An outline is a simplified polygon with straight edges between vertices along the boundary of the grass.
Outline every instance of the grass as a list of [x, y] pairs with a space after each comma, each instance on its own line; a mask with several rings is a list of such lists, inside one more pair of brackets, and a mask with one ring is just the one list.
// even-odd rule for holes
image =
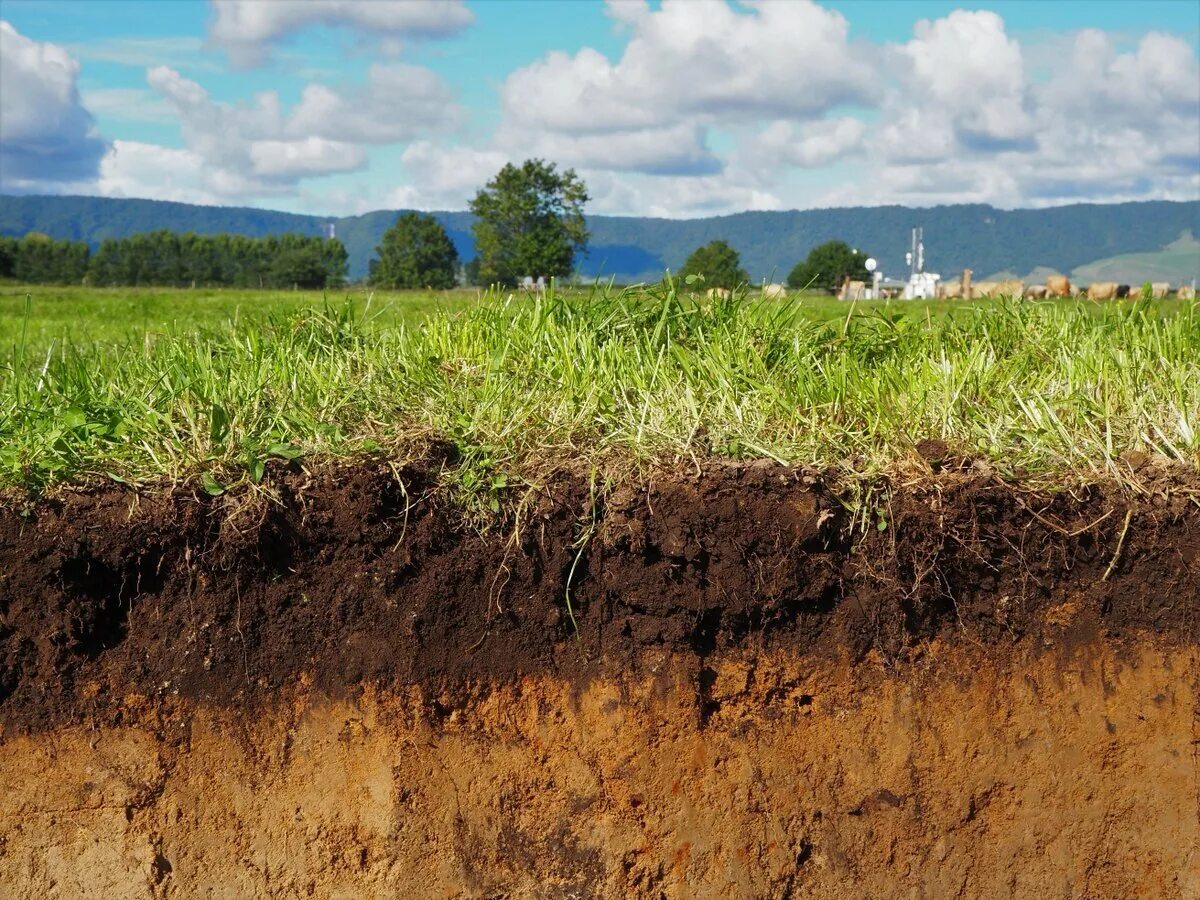
[[270, 314], [287, 314], [321, 308], [327, 298], [350, 299], [365, 304], [369, 296], [379, 324], [417, 321], [431, 314], [463, 308], [478, 298], [478, 290], [437, 291], [373, 292], [362, 289], [326, 293], [315, 291], [273, 291], [232, 289], [96, 288], [28, 285], [0, 281], [0, 348], [11, 347], [24, 340], [27, 349], [45, 351], [51, 344], [120, 341], [148, 334], [182, 334], [218, 323], [257, 318]]
[[474, 496], [492, 496], [567, 462], [600, 472], [713, 457], [772, 458], [866, 478], [911, 461], [916, 440], [933, 436], [990, 461], [1000, 472], [1092, 477], [1117, 474], [1121, 455], [1136, 449], [1193, 466], [1200, 462], [1200, 308], [1194, 303], [1007, 302], [929, 307], [900, 302], [853, 309], [835, 301], [706, 301], [673, 284], [654, 287], [552, 294], [538, 301], [501, 295], [380, 306], [274, 296], [267, 311], [244, 314], [246, 297], [211, 298], [211, 313], [179, 309], [178, 292], [117, 301], [150, 308], [143, 325], [106, 311], [89, 340], [60, 340], [44, 309], [54, 297], [35, 296], [26, 329], [9, 307], [0, 335], [0, 484], [37, 489], [50, 483], [98, 476], [128, 480], [199, 478], [214, 493], [237, 480], [260, 478], [270, 458], [338, 456], [379, 449], [402, 455], [419, 453], [430, 440], [451, 441], [460, 451], [459, 485]]

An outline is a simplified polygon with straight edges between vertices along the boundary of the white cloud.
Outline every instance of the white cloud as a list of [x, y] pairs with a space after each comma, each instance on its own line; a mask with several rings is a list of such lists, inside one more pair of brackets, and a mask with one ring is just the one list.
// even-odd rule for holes
[[862, 121], [851, 116], [810, 122], [800, 125], [782, 120], [774, 121], [747, 142], [743, 150], [743, 157], [757, 169], [776, 173], [782, 165], [807, 168], [824, 166], [862, 152], [867, 125]]
[[463, 115], [450, 88], [437, 74], [427, 68], [401, 64], [377, 65], [369, 67], [367, 84], [362, 87], [351, 87], [338, 91], [319, 84], [309, 84], [304, 90], [300, 101], [289, 117], [286, 128], [290, 135], [314, 135], [336, 140], [382, 143], [406, 140], [422, 133], [450, 130], [462, 123]]
[[1155, 32], [1146, 34], [1133, 52], [1119, 53], [1110, 37], [1103, 32], [1089, 29], [1078, 33], [1069, 52], [1067, 64], [1041, 93], [1042, 102], [1091, 121], [1153, 123], [1162, 113], [1195, 117], [1200, 110], [1200, 64], [1188, 43], [1180, 38]]
[[35, 41], [22, 35], [8, 22], [0, 20], [0, 186], [12, 190], [37, 190], [60, 182], [87, 178], [95, 174], [105, 149], [104, 141], [95, 133], [93, 119], [81, 103], [77, 85], [79, 65], [64, 48], [56, 44]]
[[323, 85], [309, 84], [291, 113], [286, 115], [276, 92], [261, 92], [247, 102], [232, 104], [215, 102], [201, 85], [164, 66], [151, 69], [146, 77], [151, 88], [169, 104], [178, 116], [185, 145], [212, 169], [207, 181], [210, 189], [220, 191], [226, 185], [231, 193], [273, 192], [282, 185], [293, 185], [301, 179], [362, 169], [368, 162], [363, 144], [380, 144], [407, 139], [428, 131], [446, 131], [460, 121], [461, 112], [450, 91], [437, 75], [426, 69], [398, 64], [372, 66], [365, 86], [336, 90]]
[[497, 132], [495, 143], [518, 158], [533, 157], [550, 159], [564, 166], [663, 175], [712, 175], [724, 168], [721, 159], [707, 147], [707, 130], [697, 125], [681, 123], [664, 127], [612, 132], [607, 134], [584, 133], [580, 134], [518, 128], [505, 124]]
[[397, 41], [406, 37], [425, 38], [450, 36], [470, 25], [475, 17], [461, 0], [269, 0], [213, 0], [214, 16], [209, 33], [211, 42], [227, 50], [231, 61], [238, 66], [256, 65], [264, 59], [270, 45], [291, 34], [314, 25], [351, 27], [374, 37], [382, 38], [393, 53]]
[[665, 0], [657, 11], [637, 2], [609, 3], [609, 14], [632, 34], [619, 61], [614, 62], [587, 46], [573, 55], [556, 51], [510, 74], [500, 89], [504, 116], [502, 143], [515, 150], [524, 134], [528, 147], [553, 149], [563, 163], [620, 171], [711, 176], [722, 168], [719, 159], [707, 148], [706, 129], [714, 125], [734, 125], [769, 118], [808, 120], [839, 105], [869, 103], [878, 91], [872, 70], [850, 47], [846, 19], [807, 0], [783, 3], [748, 0], [742, 12], [720, 0]]
[[[920, 23], [914, 40], [901, 49], [913, 67], [888, 94], [879, 131], [869, 142], [874, 175], [870, 189], [853, 184], [848, 195], [861, 201], [910, 203], [987, 202], [1003, 206], [1042, 206], [1071, 202], [1121, 202], [1140, 199], [1200, 199], [1200, 68], [1194, 50], [1182, 39], [1155, 33], [1144, 35], [1133, 52], [1119, 53], [1109, 35], [1093, 30], [1080, 31], [1051, 63], [1048, 80], [1032, 80], [1017, 47], [994, 14], [959, 12], [935, 23]], [[935, 59], [949, 64], [941, 75]], [[936, 97], [936, 102], [921, 103], [922, 97]]]
[[[11, 182], [10, 134], [45, 135], [90, 157], [93, 173], [105, 146], [92, 134], [88, 106], [111, 120], [179, 121], [184, 150], [118, 140], [101, 162], [95, 189], [116, 196], [143, 194], [204, 202], [269, 196], [311, 205], [326, 201], [345, 212], [382, 208], [460, 209], [503, 164], [537, 156], [578, 170], [590, 187], [592, 212], [680, 217], [798, 206], [986, 202], [1009, 207], [1088, 201], [1200, 198], [1200, 65], [1193, 45], [1171, 34], [1147, 33], [1129, 50], [1103, 31], [1017, 39], [994, 12], [961, 10], [915, 25], [910, 40], [882, 45], [851, 39], [843, 16], [809, 2], [690, 0], [609, 2], [609, 16], [627, 44], [613, 59], [588, 46], [570, 54], [552, 50], [510, 73], [500, 86], [501, 118], [492, 133], [459, 146], [466, 116], [446, 82], [431, 70], [387, 59], [373, 64], [361, 84], [309, 83], [289, 108], [272, 90], [232, 103], [218, 102], [174, 65], [151, 68], [148, 92], [123, 87], [76, 92], [77, 65], [63, 50], [5, 32], [2, 160]], [[216, 5], [212, 39], [245, 61], [302, 28], [321, 24], [371, 31], [378, 50], [395, 55], [411, 37], [453, 33], [471, 19], [463, 4], [230, 2]], [[396, 171], [311, 185], [310, 178], [365, 169], [368, 146], [395, 146]], [[35, 161], [50, 184], [75, 187], [86, 182], [86, 165], [56, 172], [53, 153]], [[121, 46], [91, 53], [143, 54], [154, 48]], [[825, 170], [840, 183], [822, 184]]]
[[557, 51], [509, 75], [500, 92], [505, 112], [512, 122], [556, 130], [603, 131], [662, 126], [682, 121], [722, 122], [774, 117], [810, 117], [840, 104], [867, 101], [876, 93], [871, 67], [848, 49], [848, 22], [838, 13], [809, 2], [747, 2], [744, 14], [721, 0], [665, 0], [657, 12], [639, 5], [613, 4], [609, 10], [632, 28], [632, 37], [616, 64], [589, 47], [572, 56]]
[[253, 141], [247, 147], [254, 175], [289, 180], [362, 168], [366, 161], [365, 151], [359, 146], [312, 136], [302, 139], [286, 141], [276, 140]]
[[520, 162], [519, 158], [511, 158], [502, 151], [457, 146], [445, 147], [426, 141], [415, 141], [406, 148], [401, 159], [409, 184], [393, 189], [386, 197], [388, 207], [430, 210], [464, 210], [478, 190], [508, 162]]
[[[1025, 76], [1021, 46], [1006, 34], [1003, 20], [994, 12], [957, 10], [936, 21], [917, 21], [914, 38], [897, 50], [905, 64], [900, 74], [902, 93], [893, 97], [892, 110], [902, 109], [916, 114], [907, 120], [919, 130], [950, 129], [961, 144], [987, 146], [1008, 146], [1029, 139], [1033, 123], [1025, 107]], [[904, 129], [902, 120], [899, 127], [884, 135], [897, 143], [911, 134]]]
[[99, 180], [86, 192], [113, 197], [152, 197], [156, 199], [210, 205], [220, 203], [223, 196], [204, 187], [206, 178], [205, 163], [200, 155], [188, 150], [168, 148], [140, 142], [116, 140], [101, 162]]
[[592, 200], [587, 207], [591, 213], [617, 215], [639, 215], [666, 218], [685, 218], [718, 215], [736, 211], [782, 209], [784, 205], [779, 196], [748, 173], [731, 166], [719, 174], [708, 176], [651, 176], [638, 173], [617, 173], [601, 170], [582, 170], [580, 174], [588, 186]]

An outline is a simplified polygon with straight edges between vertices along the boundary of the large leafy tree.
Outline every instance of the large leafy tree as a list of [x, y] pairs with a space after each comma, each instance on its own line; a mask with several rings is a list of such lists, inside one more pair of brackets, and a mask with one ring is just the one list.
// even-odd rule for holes
[[703, 275], [705, 287], [731, 289], [748, 281], [748, 275], [741, 266], [739, 253], [724, 240], [716, 240], [694, 250], [686, 261], [681, 274], [685, 277], [691, 275]]
[[401, 214], [386, 232], [376, 250], [377, 258], [370, 262], [370, 279], [373, 285], [392, 289], [423, 288], [447, 289], [454, 286], [458, 262], [458, 253], [443, 226], [431, 215], [411, 211]]
[[588, 235], [582, 207], [589, 198], [585, 184], [571, 168], [559, 173], [555, 164], [535, 159], [526, 161], [519, 167], [507, 163], [478, 193], [469, 205], [476, 218], [473, 231], [478, 259], [478, 278], [484, 283], [516, 284], [523, 276], [566, 276], [572, 272], [576, 253], [585, 251]]
[[795, 289], [810, 287], [832, 291], [837, 291], [847, 278], [866, 281], [871, 277], [865, 265], [867, 254], [851, 248], [846, 242], [835, 240], [814, 247], [805, 260], [797, 264], [790, 273], [787, 280], [789, 286]]

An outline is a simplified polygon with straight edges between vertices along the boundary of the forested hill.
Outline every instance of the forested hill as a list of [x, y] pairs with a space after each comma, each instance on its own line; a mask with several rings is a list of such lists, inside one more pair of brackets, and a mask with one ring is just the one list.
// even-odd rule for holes
[[[906, 275], [904, 256], [913, 224], [924, 227], [927, 269], [949, 275], [969, 266], [981, 276], [997, 272], [1028, 273], [1041, 266], [1064, 272], [1109, 257], [1158, 251], [1188, 231], [1200, 237], [1200, 202], [1151, 201], [1113, 205], [1084, 204], [1036, 210], [1001, 210], [985, 205], [959, 205], [923, 208], [893, 206], [776, 212], [749, 212], [728, 216], [688, 220], [590, 216], [590, 252], [582, 264], [583, 274], [613, 276], [622, 281], [657, 279], [665, 268], [678, 269], [693, 248], [721, 237], [740, 251], [743, 263], [754, 279], [782, 280], [814, 244], [840, 238], [880, 259], [882, 269], [889, 275]], [[349, 252], [351, 278], [362, 277], [383, 232], [394, 219], [397, 211], [379, 211], [353, 217], [327, 218], [247, 208], [200, 206], [159, 201], [82, 197], [0, 196], [0, 234], [19, 236], [33, 230], [56, 238], [83, 239], [94, 247], [103, 239], [159, 229], [259, 236], [289, 232], [319, 236], [330, 221]], [[469, 212], [436, 212], [465, 260], [473, 256]]]

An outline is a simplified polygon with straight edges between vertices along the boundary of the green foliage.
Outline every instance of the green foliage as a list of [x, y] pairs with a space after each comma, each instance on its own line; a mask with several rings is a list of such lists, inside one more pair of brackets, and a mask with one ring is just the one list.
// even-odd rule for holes
[[1146, 281], [1141, 285], [1140, 292], [1140, 300], [1149, 301], [1153, 299], [1153, 286], [1150, 281]]
[[340, 241], [294, 234], [254, 238], [224, 234], [210, 236], [161, 230], [118, 239], [106, 239], [92, 257], [88, 268], [90, 283], [99, 286], [213, 286], [316, 289], [337, 287], [344, 283], [347, 265], [347, 253]]
[[809, 287], [834, 292], [840, 288], [846, 279], [870, 281], [870, 274], [864, 265], [868, 254], [853, 249], [845, 241], [835, 240], [818, 245], [811, 250], [806, 259], [794, 266], [786, 281], [791, 288], [798, 289]]
[[15, 263], [17, 252], [17, 239], [5, 236], [0, 236], [0, 278], [9, 278], [13, 277]]
[[391, 289], [417, 289], [421, 288], [448, 289], [455, 285], [458, 263], [458, 254], [445, 229], [433, 216], [412, 211], [401, 214], [384, 235], [370, 266], [370, 280], [372, 284]]
[[691, 252], [680, 273], [682, 277], [695, 276], [702, 276], [705, 288], [715, 288], [732, 289], [747, 282], [749, 278], [746, 272], [741, 266], [739, 253], [723, 240], [715, 240]]
[[7, 268], [9, 276], [24, 282], [36, 284], [80, 284], [87, 270], [88, 248], [84, 242], [55, 240], [42, 233], [32, 232], [17, 240], [8, 242], [5, 249], [0, 251], [0, 257], [8, 254], [8, 261], [0, 260], [0, 266]]
[[478, 266], [478, 277], [486, 284], [515, 285], [525, 276], [569, 276], [574, 268], [575, 255], [586, 248], [588, 234], [582, 207], [589, 198], [586, 186], [572, 168], [559, 173], [555, 164], [536, 159], [527, 161], [519, 168], [507, 163], [477, 194], [469, 205], [476, 218], [473, 230]]

